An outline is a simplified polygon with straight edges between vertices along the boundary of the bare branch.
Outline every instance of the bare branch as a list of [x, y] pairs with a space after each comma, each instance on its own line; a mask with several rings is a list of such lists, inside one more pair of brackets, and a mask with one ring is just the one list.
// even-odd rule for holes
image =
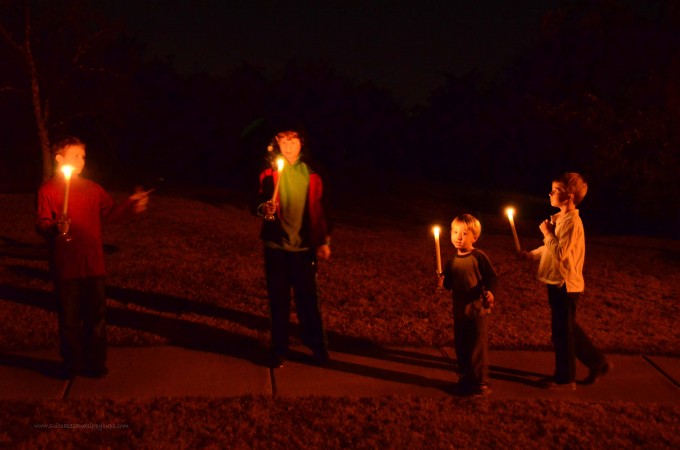
[[16, 42], [12, 37], [8, 30], [2, 25], [0, 25], [0, 36], [13, 48], [18, 51], [18, 52], [23, 54], [23, 49], [22, 45]]

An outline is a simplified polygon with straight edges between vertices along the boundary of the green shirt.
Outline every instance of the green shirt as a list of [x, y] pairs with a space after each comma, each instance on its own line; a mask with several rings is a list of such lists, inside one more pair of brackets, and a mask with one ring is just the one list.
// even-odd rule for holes
[[301, 247], [302, 243], [302, 239], [300, 232], [302, 227], [310, 179], [310, 172], [309, 167], [299, 159], [295, 163], [290, 164], [286, 161], [281, 174], [281, 179], [279, 187], [279, 197], [281, 212], [281, 225], [284, 233], [281, 247], [269, 242], [269, 246], [277, 247], [290, 251], [297, 251], [306, 250], [306, 247]]

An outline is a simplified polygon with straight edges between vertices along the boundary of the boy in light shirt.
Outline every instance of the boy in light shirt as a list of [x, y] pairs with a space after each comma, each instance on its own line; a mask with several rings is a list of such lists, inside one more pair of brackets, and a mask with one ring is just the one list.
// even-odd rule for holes
[[575, 320], [577, 302], [584, 289], [583, 269], [585, 258], [585, 236], [583, 224], [576, 207], [583, 199], [587, 192], [587, 184], [579, 173], [564, 173], [552, 181], [552, 189], [549, 195], [551, 206], [561, 209], [558, 213], [541, 223], [539, 228], [543, 236], [544, 245], [530, 252], [521, 252], [523, 259], [540, 260], [537, 275], [539, 280], [547, 285], [549, 303], [551, 310], [551, 324], [552, 338], [555, 354], [555, 376], [544, 379], [542, 383], [544, 387], [551, 388], [575, 389], [575, 367], [577, 358], [589, 368], [589, 374], [583, 383], [591, 384], [611, 370], [612, 365], [596, 347]]

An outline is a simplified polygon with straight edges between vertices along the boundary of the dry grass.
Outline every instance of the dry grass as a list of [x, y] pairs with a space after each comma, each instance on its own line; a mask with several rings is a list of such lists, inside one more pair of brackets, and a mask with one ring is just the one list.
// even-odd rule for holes
[[[156, 196], [148, 212], [127, 222], [108, 225], [106, 232], [109, 299], [111, 313], [110, 342], [112, 346], [175, 343], [179, 325], [197, 324], [222, 333], [268, 343], [268, 307], [264, 287], [261, 248], [258, 238], [260, 222], [243, 207], [218, 202]], [[448, 294], [435, 292], [434, 251], [429, 225], [410, 221], [372, 219], [364, 215], [343, 213], [334, 233], [332, 259], [320, 265], [319, 284], [324, 319], [332, 344], [348, 339], [365, 339], [381, 345], [436, 346], [452, 344], [452, 321]], [[585, 275], [587, 289], [578, 308], [578, 320], [606, 352], [680, 355], [680, 331], [674, 326], [678, 316], [680, 243], [646, 238], [589, 236]], [[11, 318], [0, 330], [0, 350], [32, 349], [57, 346], [56, 323], [49, 295], [44, 245], [32, 229], [32, 197], [28, 195], [0, 195], [0, 209], [5, 212], [0, 227], [0, 253], [3, 257], [0, 275], [0, 314]], [[534, 279], [535, 265], [515, 260], [511, 235], [501, 217], [483, 216], [484, 233], [477, 245], [488, 253], [501, 278], [490, 334], [490, 345], [497, 349], [549, 349], [549, 315], [544, 287]], [[539, 245], [534, 224], [520, 224], [522, 244], [528, 248]], [[444, 259], [453, 250], [442, 236]], [[135, 313], [158, 321], [127, 320]]]
[[[442, 399], [391, 397], [360, 399], [333, 399], [318, 397], [287, 399], [245, 396], [231, 399], [163, 398], [133, 401], [85, 400], [0, 403], [0, 445], [16, 448], [195, 448], [212, 447], [255, 448], [504, 448], [678, 448], [679, 406], [527, 400], [477, 402], [453, 397]], [[189, 344], [209, 347], [214, 340], [268, 342], [268, 312], [258, 234], [260, 223], [239, 203], [154, 196], [150, 211], [125, 223], [111, 224], [106, 230], [111, 345]], [[382, 345], [426, 346], [452, 344], [452, 322], [449, 296], [435, 291], [434, 254], [429, 222], [406, 219], [436, 209], [432, 216], [450, 219], [446, 205], [420, 202], [403, 211], [403, 220], [343, 211], [334, 235], [332, 260], [320, 266], [319, 279], [323, 314], [332, 347], [366, 340]], [[579, 307], [578, 318], [604, 351], [680, 356], [678, 318], [680, 243], [641, 238], [589, 236], [586, 272], [587, 291]], [[0, 315], [6, 318], [0, 328], [0, 351], [57, 347], [56, 320], [51, 301], [44, 245], [32, 230], [32, 195], [0, 195], [3, 220], [0, 224]], [[489, 215], [481, 216], [485, 230], [479, 243], [495, 265], [502, 281], [491, 323], [491, 346], [498, 349], [549, 349], [549, 315], [544, 289], [534, 278], [535, 267], [514, 260], [512, 239], [502, 218]], [[127, 429], [36, 429], [41, 424], [126, 424]], [[534, 223], [518, 223], [524, 246], [538, 245]], [[452, 247], [444, 245], [444, 255], [450, 254]]]
[[[5, 403], [0, 411], [0, 421], [7, 432], [0, 431], [0, 444], [15, 448], [112, 448], [223, 448], [283, 449], [288, 448], [547, 448], [638, 448], [655, 449], [678, 448], [680, 440], [677, 433], [678, 409], [670, 406], [628, 404], [540, 401], [497, 401], [485, 402], [455, 398], [439, 399], [403, 397], [391, 397], [356, 399], [339, 399], [316, 397], [293, 399], [274, 399], [262, 397], [242, 397], [227, 399], [156, 399], [129, 401], [90, 400], [31, 403]], [[40, 424], [99, 424], [125, 427], [116, 429], [38, 429]]]

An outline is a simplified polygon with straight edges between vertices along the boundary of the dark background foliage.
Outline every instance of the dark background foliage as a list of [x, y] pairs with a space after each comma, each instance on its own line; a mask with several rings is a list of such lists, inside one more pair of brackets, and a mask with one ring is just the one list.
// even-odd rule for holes
[[[602, 233], [628, 233], [676, 237], [680, 228], [678, 157], [680, 146], [680, 10], [673, 1], [658, 0], [652, 13], [640, 15], [616, 1], [566, 1], [543, 17], [540, 39], [496, 73], [491, 81], [474, 72], [461, 76], [451, 75], [433, 91], [426, 104], [406, 109], [397, 96], [374, 83], [347, 79], [329, 65], [291, 61], [275, 75], [246, 61], [222, 77], [199, 72], [188, 76], [178, 74], [170, 61], [144, 59], [144, 45], [129, 37], [125, 29], [94, 15], [84, 2], [31, 2], [32, 41], [44, 98], [49, 101], [48, 127], [51, 140], [66, 134], [80, 136], [88, 145], [88, 174], [109, 187], [125, 189], [163, 176], [167, 183], [248, 190], [264, 160], [265, 149], [277, 127], [290, 118], [304, 125], [312, 155], [327, 168], [336, 191], [350, 198], [375, 192], [388, 194], [402, 182], [427, 181], [486, 194], [474, 197], [476, 210], [496, 211], [499, 198], [518, 199], [525, 195], [546, 197], [551, 178], [561, 171], [582, 171], [590, 181], [590, 192], [583, 206], [593, 227]], [[40, 183], [40, 150], [28, 80], [21, 60], [8, 42], [0, 40], [0, 115], [3, 150], [0, 154], [0, 190], [31, 191]], [[2, 25], [13, 37], [21, 36], [25, 22], [24, 2], [2, 1]], [[526, 210], [527, 215], [544, 216], [549, 209]]]

